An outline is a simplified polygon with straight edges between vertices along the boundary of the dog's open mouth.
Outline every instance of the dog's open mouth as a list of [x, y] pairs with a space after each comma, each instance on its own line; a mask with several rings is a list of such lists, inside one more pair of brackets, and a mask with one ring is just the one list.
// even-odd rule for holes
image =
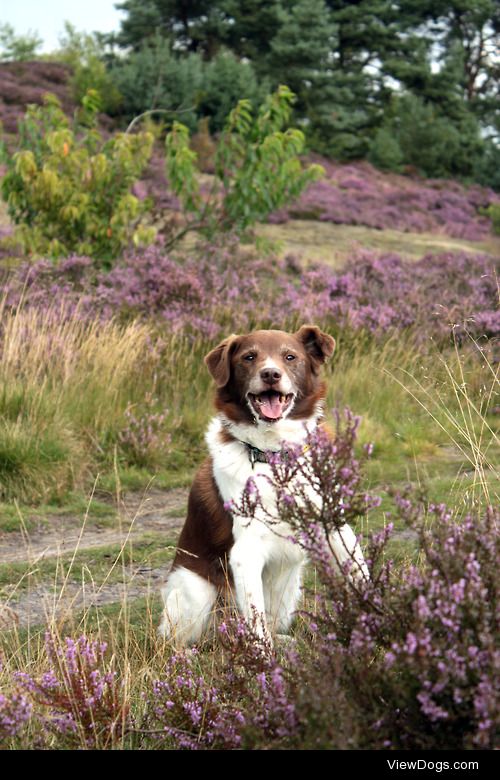
[[260, 419], [270, 422], [275, 422], [281, 419], [286, 411], [290, 406], [294, 397], [294, 393], [284, 394], [276, 391], [270, 390], [257, 394], [248, 393], [248, 397], [252, 408], [257, 414]]

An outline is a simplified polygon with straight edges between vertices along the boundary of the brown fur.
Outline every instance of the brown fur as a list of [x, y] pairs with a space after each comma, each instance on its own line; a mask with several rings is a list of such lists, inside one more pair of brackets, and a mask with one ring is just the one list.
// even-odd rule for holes
[[178, 546], [173, 567], [183, 566], [209, 581], [219, 588], [223, 587], [231, 577], [227, 566], [227, 556], [233, 543], [231, 515], [224, 509], [212, 472], [212, 461], [209, 457], [202, 465], [196, 475], [189, 496], [187, 518], [179, 539]]

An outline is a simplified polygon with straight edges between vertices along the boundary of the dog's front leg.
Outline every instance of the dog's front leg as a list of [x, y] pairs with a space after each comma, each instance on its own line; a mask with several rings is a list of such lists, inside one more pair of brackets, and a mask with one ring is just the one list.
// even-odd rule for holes
[[267, 625], [265, 614], [265, 605], [262, 575], [265, 561], [257, 545], [253, 545], [250, 540], [243, 538], [235, 543], [230, 553], [229, 561], [233, 577], [236, 601], [239, 609], [244, 618], [253, 626], [257, 634], [266, 641], [270, 641], [270, 635]]

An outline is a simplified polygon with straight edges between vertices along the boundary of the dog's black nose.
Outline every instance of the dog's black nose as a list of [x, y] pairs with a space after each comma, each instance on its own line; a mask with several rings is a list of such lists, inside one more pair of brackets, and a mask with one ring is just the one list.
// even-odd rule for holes
[[275, 368], [263, 368], [260, 372], [260, 376], [263, 382], [269, 385], [272, 385], [278, 382], [282, 378], [282, 373], [279, 369]]

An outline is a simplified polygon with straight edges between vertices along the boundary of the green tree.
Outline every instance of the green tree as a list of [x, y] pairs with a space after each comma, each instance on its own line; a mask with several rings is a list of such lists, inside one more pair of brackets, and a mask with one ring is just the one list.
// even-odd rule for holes
[[159, 35], [155, 35], [150, 41], [145, 42], [139, 50], [130, 53], [128, 57], [118, 61], [110, 70], [110, 75], [123, 98], [122, 111], [129, 120], [147, 111], [155, 110], [168, 111], [170, 119], [175, 116], [177, 111], [182, 111], [182, 121], [194, 130], [197, 123], [197, 114], [196, 110], [203, 88], [203, 63], [199, 54], [190, 54], [182, 57], [174, 54], [170, 42]]
[[212, 132], [217, 132], [223, 129], [227, 116], [239, 99], [249, 99], [253, 105], [259, 105], [268, 93], [270, 85], [268, 80], [258, 80], [251, 62], [239, 60], [231, 51], [221, 50], [212, 61], [203, 65], [200, 93], [197, 110], [199, 114], [210, 118], [210, 128]]
[[209, 195], [203, 195], [199, 184], [195, 153], [190, 147], [188, 129], [176, 121], [166, 139], [166, 165], [168, 181], [190, 217], [186, 226], [172, 241], [177, 240], [189, 230], [197, 230], [209, 238], [221, 231], [235, 231], [242, 236], [257, 222], [265, 219], [270, 212], [298, 196], [308, 183], [319, 177], [323, 171], [320, 166], [312, 165], [303, 170], [299, 157], [304, 148], [304, 135], [300, 130], [289, 127], [294, 96], [288, 87], [281, 86], [254, 112], [249, 100], [240, 100], [229, 116], [217, 148], [214, 183]]
[[36, 32], [30, 30], [24, 35], [16, 35], [14, 28], [9, 23], [0, 23], [0, 61], [28, 61], [34, 59], [38, 49], [42, 46], [43, 41]]
[[297, 96], [296, 113], [308, 117], [318, 109], [318, 102], [323, 103], [331, 98], [328, 89], [331, 79], [328, 72], [332, 62], [332, 52], [336, 45], [336, 29], [332, 21], [330, 12], [323, 0], [299, 0], [291, 9], [280, 13], [280, 27], [270, 44], [269, 67], [274, 79], [279, 83], [286, 82]]
[[177, 47], [185, 51], [195, 52], [199, 51], [209, 58], [215, 55], [221, 42], [221, 30], [225, 24], [225, 17], [218, 4], [207, 0], [197, 0], [189, 2], [182, 0], [125, 0], [116, 7], [128, 15], [121, 23], [121, 29], [115, 40], [123, 47], [132, 47], [136, 50], [142, 46], [143, 42], [159, 34], [172, 42], [176, 42]]
[[[438, 107], [411, 94], [395, 96], [385, 122], [384, 129], [388, 137], [392, 138], [397, 145], [394, 149], [397, 156], [397, 147], [401, 150], [401, 162], [414, 167], [426, 176], [437, 177], [471, 177], [484, 151], [477, 120], [468, 112], [464, 112], [460, 121], [452, 122]], [[380, 163], [380, 148], [376, 148], [380, 141], [380, 134], [374, 138], [377, 142], [372, 149], [371, 157], [375, 163]]]
[[95, 35], [77, 31], [70, 22], [64, 21], [64, 34], [59, 38], [60, 47], [58, 51], [54, 53], [54, 57], [70, 66], [72, 70], [70, 82], [75, 102], [80, 103], [90, 89], [96, 90], [102, 97], [102, 111], [113, 114], [119, 108], [122, 98], [111, 78], [102, 59], [102, 49]]
[[228, 21], [221, 31], [224, 43], [235, 52], [238, 57], [249, 59], [260, 76], [268, 76], [273, 78], [272, 67], [269, 62], [271, 51], [272, 42], [283, 24], [285, 12], [295, 5], [292, 0], [219, 0], [220, 7]]

